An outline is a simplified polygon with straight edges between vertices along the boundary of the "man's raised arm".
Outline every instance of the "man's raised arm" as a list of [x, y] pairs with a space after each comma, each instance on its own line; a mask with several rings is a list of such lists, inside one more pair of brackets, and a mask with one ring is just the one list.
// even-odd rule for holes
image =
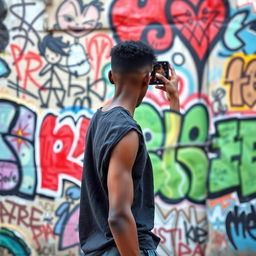
[[170, 102], [170, 109], [179, 112], [180, 110], [179, 100], [178, 89], [178, 78], [175, 71], [173, 67], [169, 66], [170, 71], [171, 73], [169, 79], [169, 80], [161, 74], [157, 73], [156, 74], [157, 79], [161, 80], [164, 84], [155, 86], [157, 88], [166, 92], [167, 94], [168, 99]]

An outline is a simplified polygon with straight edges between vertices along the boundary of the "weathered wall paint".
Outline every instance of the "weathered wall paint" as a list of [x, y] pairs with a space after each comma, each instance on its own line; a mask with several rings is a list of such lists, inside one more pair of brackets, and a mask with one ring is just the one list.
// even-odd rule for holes
[[181, 103], [181, 114], [170, 111], [164, 94], [150, 86], [142, 105], [136, 110], [135, 117], [142, 127], [149, 152], [154, 167], [156, 212], [154, 232], [162, 238], [158, 251], [161, 256], [236, 255], [256, 255], [256, 134], [256, 5], [254, 0], [161, 0], [157, 1], [149, 0], [56, 0], [52, 1], [0, 0], [0, 210], [0, 255], [80, 255], [77, 223], [79, 210], [80, 183], [86, 132], [91, 116], [97, 108], [107, 103], [113, 95], [114, 87], [108, 81], [107, 74], [110, 68], [109, 50], [116, 42], [132, 39], [147, 42], [154, 48], [160, 60], [168, 60], [175, 68], [179, 78], [179, 91]]

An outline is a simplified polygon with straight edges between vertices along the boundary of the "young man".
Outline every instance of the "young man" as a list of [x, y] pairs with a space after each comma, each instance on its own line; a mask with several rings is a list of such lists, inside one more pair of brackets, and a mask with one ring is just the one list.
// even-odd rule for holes
[[[111, 52], [111, 65], [112, 69], [109, 73], [109, 79], [115, 86], [115, 94], [111, 103], [95, 113], [91, 121], [87, 134], [83, 176], [81, 190], [79, 229], [81, 246], [85, 254], [91, 256], [125, 256], [156, 255], [155, 251], [160, 239], [151, 232], [154, 225], [154, 200], [153, 177], [151, 162], [145, 146], [142, 130], [133, 117], [135, 109], [141, 102], [147, 91], [153, 62], [155, 58], [153, 50], [148, 46], [138, 41], [127, 41], [116, 45]], [[179, 111], [179, 101], [177, 88], [178, 80], [174, 70], [170, 67], [171, 71], [170, 81], [158, 73], [157, 77], [165, 83], [155, 87], [166, 92], [172, 109]]]

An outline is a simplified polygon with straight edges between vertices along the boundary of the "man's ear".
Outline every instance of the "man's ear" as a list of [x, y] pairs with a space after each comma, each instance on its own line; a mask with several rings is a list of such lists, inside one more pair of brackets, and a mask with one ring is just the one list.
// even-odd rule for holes
[[148, 85], [150, 81], [151, 76], [149, 74], [149, 73], [145, 75], [143, 79], [143, 86], [148, 86]]
[[110, 82], [112, 83], [110, 84], [115, 84], [113, 79], [113, 75], [111, 69], [108, 73], [108, 77]]

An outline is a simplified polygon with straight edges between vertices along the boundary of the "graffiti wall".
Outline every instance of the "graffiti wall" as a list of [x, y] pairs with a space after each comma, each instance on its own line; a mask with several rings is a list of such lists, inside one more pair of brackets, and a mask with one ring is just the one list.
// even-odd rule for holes
[[142, 105], [136, 110], [135, 117], [142, 128], [154, 169], [156, 210], [154, 231], [161, 239], [158, 251], [160, 256], [241, 255], [256, 255], [256, 45], [256, 2], [251, 0], [76, 0], [0, 0], [0, 255], [82, 255], [79, 248], [78, 225], [80, 185], [87, 128], [95, 110], [110, 101], [114, 92], [114, 87], [108, 80], [107, 75], [110, 68], [110, 48], [118, 42], [128, 40], [141, 40], [151, 45], [160, 60], [167, 60], [173, 65], [179, 78], [179, 89], [181, 112], [177, 113], [169, 109], [165, 95], [150, 86]]

